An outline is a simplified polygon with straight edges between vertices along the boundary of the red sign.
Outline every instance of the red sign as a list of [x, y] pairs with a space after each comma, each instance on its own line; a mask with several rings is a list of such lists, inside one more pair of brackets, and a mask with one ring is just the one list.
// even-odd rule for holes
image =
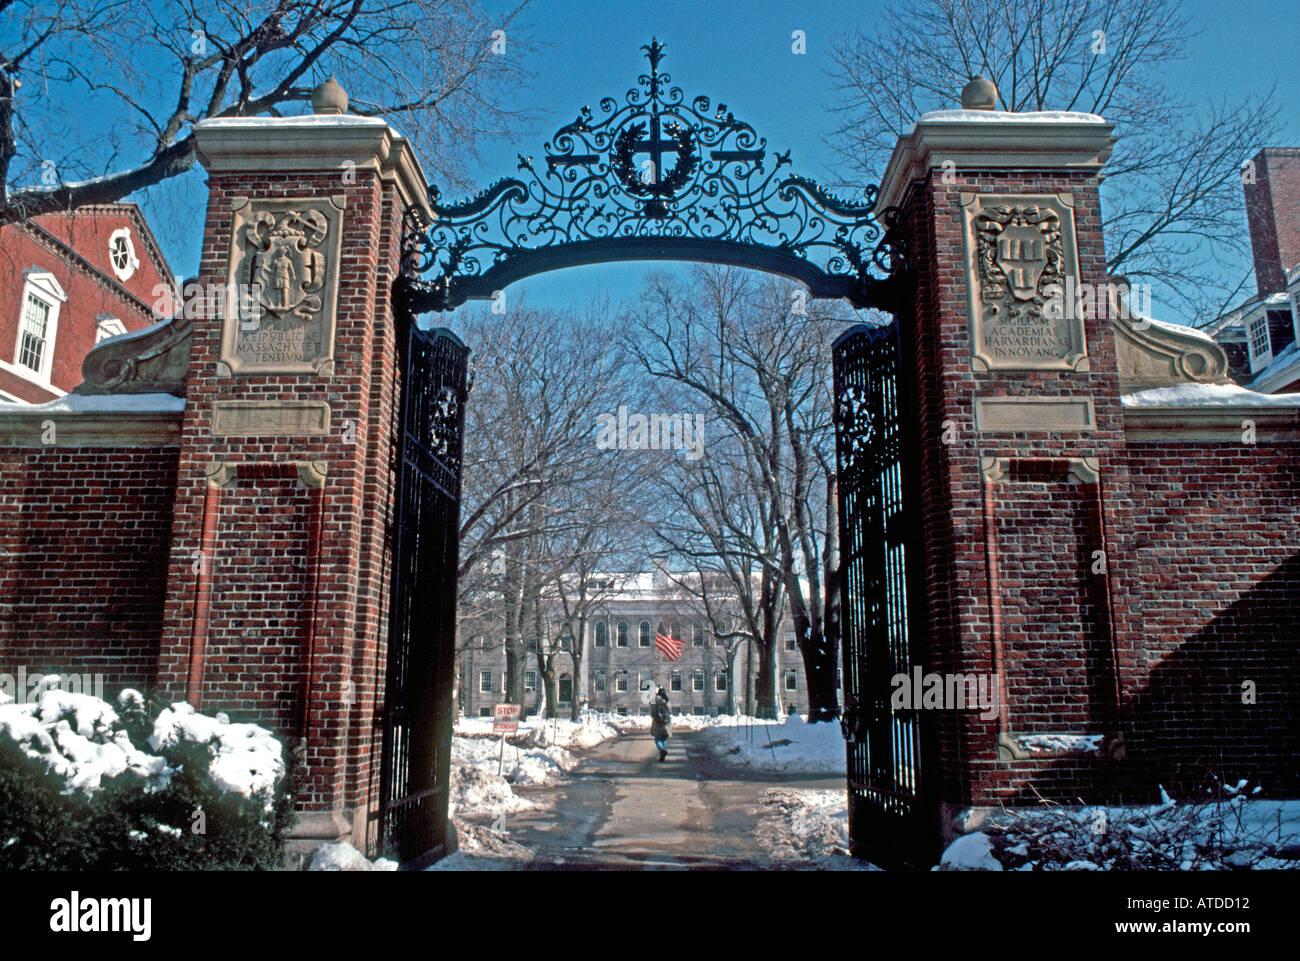
[[494, 709], [494, 716], [493, 733], [515, 733], [518, 727], [521, 710], [521, 706], [516, 704], [497, 704]]

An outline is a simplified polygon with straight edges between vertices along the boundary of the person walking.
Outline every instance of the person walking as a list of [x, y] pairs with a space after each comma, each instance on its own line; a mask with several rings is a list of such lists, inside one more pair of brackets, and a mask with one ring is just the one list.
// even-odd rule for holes
[[665, 761], [667, 754], [667, 743], [670, 733], [668, 725], [671, 717], [671, 710], [666, 692], [663, 688], [659, 688], [651, 712], [651, 732], [659, 752], [659, 762]]

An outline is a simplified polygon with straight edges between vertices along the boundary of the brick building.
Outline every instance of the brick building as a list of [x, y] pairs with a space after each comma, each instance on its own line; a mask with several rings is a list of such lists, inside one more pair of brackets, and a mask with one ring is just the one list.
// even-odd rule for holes
[[[758, 656], [747, 643], [730, 641], [718, 636], [673, 579], [657, 572], [596, 574], [602, 594], [585, 619], [586, 644], [580, 676], [574, 677], [572, 660], [563, 653], [575, 641], [570, 635], [557, 640], [559, 665], [558, 706], [561, 716], [567, 716], [574, 697], [594, 710], [633, 715], [649, 713], [646, 693], [665, 688], [675, 713], [698, 715], [755, 712], [753, 678], [758, 669]], [[490, 633], [472, 633], [458, 651], [458, 710], [465, 716], [491, 716], [493, 705], [506, 702], [506, 660], [502, 638]], [[807, 713], [808, 698], [803, 661], [787, 611], [778, 628], [774, 670], [780, 711]], [[525, 642], [531, 666], [524, 671], [528, 713], [544, 709], [544, 690], [534, 661], [538, 640], [530, 638]], [[682, 656], [671, 662], [653, 646], [660, 633], [682, 641]], [[548, 630], [558, 634], [563, 617], [548, 615]]]
[[71, 212], [47, 215], [0, 227], [0, 400], [43, 403], [65, 394], [82, 382], [81, 361], [93, 346], [104, 339], [148, 326], [165, 316], [153, 311], [162, 291], [172, 291], [176, 283], [139, 208], [131, 203], [87, 206]]
[[1268, 394], [1300, 392], [1300, 148], [1264, 148], [1243, 167], [1243, 184], [1258, 294], [1216, 320], [1207, 329], [1228, 355], [1232, 379], [1252, 390]]

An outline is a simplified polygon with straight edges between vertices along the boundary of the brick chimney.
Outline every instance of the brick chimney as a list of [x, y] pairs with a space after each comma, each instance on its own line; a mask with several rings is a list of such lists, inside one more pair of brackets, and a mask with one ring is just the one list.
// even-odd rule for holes
[[1253, 251], [1258, 292], [1260, 296], [1283, 291], [1286, 285], [1285, 272], [1300, 263], [1300, 148], [1263, 148], [1243, 169], [1242, 174], [1249, 228]]

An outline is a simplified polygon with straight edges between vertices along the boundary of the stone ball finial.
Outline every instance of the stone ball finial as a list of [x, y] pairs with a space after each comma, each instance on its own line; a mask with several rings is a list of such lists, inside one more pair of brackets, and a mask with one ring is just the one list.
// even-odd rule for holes
[[972, 110], [994, 110], [998, 99], [998, 93], [996, 85], [990, 80], [982, 76], [975, 76], [963, 88], [961, 92], [961, 105], [963, 109]]
[[312, 90], [311, 99], [314, 114], [343, 114], [347, 112], [349, 98], [344, 88], [332, 76]]

